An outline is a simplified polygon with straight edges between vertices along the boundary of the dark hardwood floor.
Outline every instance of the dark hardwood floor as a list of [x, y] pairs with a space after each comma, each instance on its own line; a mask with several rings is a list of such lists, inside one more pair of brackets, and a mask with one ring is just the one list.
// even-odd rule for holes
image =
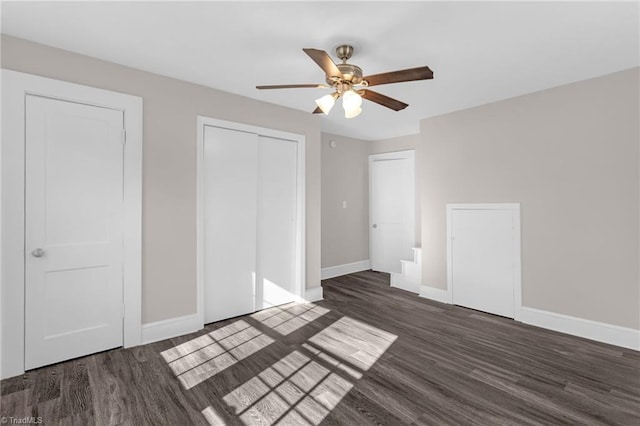
[[388, 275], [368, 271], [323, 281], [325, 300], [313, 305], [290, 305], [212, 324], [200, 332], [130, 349], [118, 349], [35, 370], [1, 382], [0, 415], [6, 418], [42, 417], [42, 424], [87, 425], [293, 424], [352, 425], [375, 424], [454, 425], [601, 424], [640, 425], [640, 353], [517, 323], [507, 319], [459, 307], [439, 304], [390, 287]]

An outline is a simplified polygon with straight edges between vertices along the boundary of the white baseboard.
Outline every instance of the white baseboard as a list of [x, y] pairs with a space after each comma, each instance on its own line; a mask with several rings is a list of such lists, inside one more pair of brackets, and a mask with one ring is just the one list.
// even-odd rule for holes
[[306, 302], [313, 302], [323, 300], [323, 289], [320, 285], [319, 287], [309, 288], [311, 289], [305, 289], [305, 293], [304, 300]]
[[425, 286], [420, 286], [420, 291], [419, 296], [433, 300], [438, 302], [450, 304], [452, 303], [451, 296], [448, 291], [449, 290], [436, 288]]
[[631, 349], [640, 350], [640, 330], [633, 329], [565, 315], [522, 306], [521, 311], [520, 321], [524, 323], [572, 335]]
[[[556, 313], [522, 306], [520, 310], [520, 314], [517, 321], [543, 328], [618, 346], [635, 350], [640, 350], [640, 330], [618, 326]], [[451, 294], [446, 290], [421, 285], [419, 296], [440, 302], [449, 304], [453, 303]]]
[[[572, 335], [618, 346], [635, 350], [640, 350], [640, 330], [608, 324], [527, 307], [521, 307], [520, 322]], [[180, 317], [144, 324], [142, 328], [142, 345], [194, 332], [204, 328], [197, 314], [192, 314]], [[451, 297], [447, 290], [424, 286], [420, 286], [420, 296], [443, 303], [451, 303]], [[305, 290], [305, 302], [313, 302], [323, 300], [323, 290], [320, 286]]]
[[197, 331], [203, 328], [201, 320], [197, 314], [188, 315], [145, 324], [142, 325], [142, 344], [147, 344]]
[[321, 269], [321, 279], [327, 279], [348, 274], [367, 270], [371, 269], [371, 265], [370, 260], [364, 260], [356, 262], [340, 265], [324, 268]]

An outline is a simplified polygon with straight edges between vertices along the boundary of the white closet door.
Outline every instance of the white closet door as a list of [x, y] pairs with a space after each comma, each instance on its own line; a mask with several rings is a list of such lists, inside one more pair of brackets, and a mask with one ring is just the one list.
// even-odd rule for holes
[[473, 209], [455, 209], [451, 214], [452, 252], [452, 281], [453, 303], [459, 305], [507, 317], [514, 318], [514, 305], [515, 265], [513, 212], [509, 210]]
[[212, 322], [249, 313], [255, 311], [256, 237], [258, 162], [257, 135], [215, 127], [205, 126], [204, 143], [204, 248], [205, 322]]
[[33, 96], [26, 96], [26, 145], [25, 290], [26, 304], [25, 333], [25, 368], [30, 369], [108, 349], [122, 345], [123, 203], [123, 146], [121, 137], [123, 126], [123, 112], [115, 110]]
[[260, 136], [258, 146], [258, 192], [257, 245], [257, 310], [294, 301], [297, 294], [295, 275], [296, 267], [296, 225], [297, 191], [297, 142]]

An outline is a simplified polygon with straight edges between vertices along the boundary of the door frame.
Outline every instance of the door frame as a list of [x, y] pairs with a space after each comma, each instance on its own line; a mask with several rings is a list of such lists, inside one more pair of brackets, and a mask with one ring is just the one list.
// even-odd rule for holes
[[124, 94], [10, 70], [2, 69], [2, 129], [0, 203], [2, 238], [0, 259], [2, 267], [0, 279], [0, 295], [2, 327], [0, 331], [0, 377], [5, 378], [23, 374], [25, 366], [25, 223], [25, 147], [26, 95], [32, 95], [123, 111], [126, 142], [124, 146], [123, 237], [123, 347], [131, 347], [141, 344], [142, 318], [141, 314], [142, 206], [142, 98]]
[[372, 165], [374, 161], [382, 161], [406, 159], [410, 160], [411, 168], [410, 172], [412, 177], [410, 180], [409, 186], [411, 197], [412, 205], [411, 209], [413, 218], [411, 225], [411, 234], [413, 239], [412, 248], [416, 245], [415, 231], [416, 215], [416, 206], [415, 185], [416, 181], [415, 170], [415, 149], [392, 152], [375, 154], [369, 154], [368, 159], [368, 180], [369, 204], [368, 208], [369, 216], [368, 220], [369, 224], [369, 256], [370, 264], [373, 265], [373, 223], [372, 219], [373, 215], [372, 206], [373, 193], [372, 176]]
[[263, 136], [292, 141], [297, 143], [297, 174], [296, 241], [295, 282], [297, 302], [305, 302], [306, 280], [306, 214], [305, 210], [306, 202], [305, 198], [306, 194], [305, 170], [306, 158], [306, 139], [303, 135], [251, 125], [197, 115], [197, 164], [196, 168], [197, 182], [197, 217], [196, 234], [197, 246], [196, 250], [197, 276], [197, 311], [196, 316], [200, 325], [204, 327], [205, 305], [204, 260], [204, 142], [205, 126], [209, 126], [256, 134]]
[[452, 305], [453, 301], [453, 255], [452, 234], [452, 226], [453, 212], [456, 210], [507, 210], [512, 211], [513, 216], [513, 254], [514, 276], [514, 319], [519, 321], [521, 317], [522, 301], [521, 262], [521, 238], [520, 203], [454, 203], [446, 205], [447, 227], [446, 231], [447, 245], [447, 299]]

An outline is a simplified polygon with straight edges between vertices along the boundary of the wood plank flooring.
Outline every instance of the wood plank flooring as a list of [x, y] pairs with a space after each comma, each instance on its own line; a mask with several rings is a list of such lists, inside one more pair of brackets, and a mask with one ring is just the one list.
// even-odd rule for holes
[[43, 424], [82, 425], [178, 425], [236, 424], [349, 425], [379, 424], [390, 425], [473, 425], [640, 424], [640, 353], [517, 323], [513, 321], [464, 308], [440, 304], [389, 287], [389, 275], [367, 271], [323, 281], [325, 301], [308, 305], [290, 305], [208, 325], [200, 332], [126, 350], [117, 349], [38, 369], [1, 382], [0, 416], [7, 418], [41, 417]]

